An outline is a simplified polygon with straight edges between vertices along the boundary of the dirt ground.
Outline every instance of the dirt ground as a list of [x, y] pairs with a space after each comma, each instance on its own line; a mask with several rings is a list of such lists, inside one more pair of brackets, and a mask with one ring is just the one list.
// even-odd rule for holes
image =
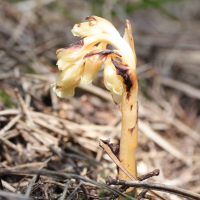
[[[59, 99], [52, 90], [51, 85], [55, 80], [58, 70], [56, 64], [57, 58], [55, 54], [55, 50], [66, 46], [80, 39], [72, 35], [71, 30], [74, 24], [83, 22], [86, 16], [93, 15], [99, 15], [111, 21], [123, 36], [125, 25], [125, 20], [129, 19], [132, 25], [137, 57], [137, 75], [139, 86], [139, 132], [137, 156], [138, 177], [157, 169], [161, 170], [159, 176], [148, 178], [149, 182], [162, 184], [181, 188], [196, 193], [200, 193], [200, 2], [196, 0], [166, 2], [154, 0], [152, 5], [146, 1], [119, 1], [113, 0], [100, 2], [91, 0], [84, 1], [76, 0], [61, 1], [49, 0], [31, 1], [0, 1], [0, 164], [0, 199], [81, 199], [116, 199], [119, 195], [117, 187], [106, 186], [105, 181], [108, 175], [115, 179], [117, 174], [116, 165], [99, 145], [100, 139], [108, 139], [115, 144], [119, 144], [121, 124], [121, 114], [104, 85], [103, 70], [99, 71], [92, 86], [79, 86], [76, 90], [75, 96], [64, 99]], [[176, 200], [189, 199], [165, 192], [157, 191], [166, 199]], [[44, 169], [43, 173], [36, 175], [40, 169]]]

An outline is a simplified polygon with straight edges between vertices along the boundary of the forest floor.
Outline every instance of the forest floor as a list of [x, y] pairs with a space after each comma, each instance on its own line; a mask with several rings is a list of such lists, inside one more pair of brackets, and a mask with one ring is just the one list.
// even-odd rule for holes
[[[113, 102], [110, 93], [104, 88], [103, 71], [98, 73], [92, 86], [79, 86], [74, 97], [63, 99], [58, 98], [52, 90], [51, 85], [55, 80], [57, 72], [55, 51], [78, 40], [70, 33], [73, 25], [82, 21], [91, 11], [88, 4], [80, 1], [68, 1], [67, 5], [63, 2], [50, 1], [21, 1], [14, 3], [0, 1], [0, 144], [0, 199], [61, 199], [115, 199], [120, 193], [116, 186], [107, 186], [105, 180], [109, 176], [115, 179], [117, 172], [116, 165], [99, 145], [101, 139], [105, 140], [109, 139], [113, 144], [119, 144], [121, 124], [121, 113]], [[193, 6], [186, 2], [165, 7], [180, 18], [175, 20], [152, 8], [128, 14], [123, 11], [119, 5], [115, 7], [119, 14], [112, 21], [123, 34], [125, 19], [130, 19], [132, 25], [138, 62], [137, 73], [139, 88], [139, 133], [137, 155], [138, 176], [144, 175], [156, 169], [160, 169], [160, 174], [149, 178], [148, 182], [162, 184], [180, 188], [196, 193], [200, 193], [200, 60], [200, 22], [200, 1], [193, 1]], [[158, 191], [165, 199], [177, 200], [188, 199], [176, 195]], [[73, 16], [70, 10], [70, 5], [74, 10]], [[109, 19], [111, 15], [105, 13], [105, 17]], [[80, 13], [79, 18], [75, 15]]]

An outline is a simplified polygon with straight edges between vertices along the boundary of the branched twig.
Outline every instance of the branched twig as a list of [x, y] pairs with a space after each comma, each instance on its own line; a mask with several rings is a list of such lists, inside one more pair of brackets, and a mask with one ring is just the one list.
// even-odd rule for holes
[[[153, 176], [158, 176], [160, 171], [159, 169], [156, 169], [153, 171], [138, 177], [136, 178], [140, 181], [142, 181], [149, 178]], [[122, 185], [119, 189], [120, 192], [122, 192], [126, 191], [129, 187], [130, 186]], [[110, 182], [109, 184], [110, 178], [111, 177], [107, 177], [106, 181], [106, 185], [107, 183], [109, 186]], [[108, 184], [107, 182], [108, 180]]]
[[154, 171], [148, 173], [138, 177], [136, 178], [140, 181], [142, 181], [154, 176], [158, 176], [160, 172], [160, 170], [159, 169], [155, 169]]
[[[100, 147], [102, 147], [113, 161], [131, 180], [136, 180], [138, 179], [130, 174], [130, 173], [122, 164], [118, 159], [113, 153], [112, 151], [106, 143], [104, 143], [104, 140], [101, 140], [100, 145]], [[149, 191], [150, 193], [158, 198], [162, 200], [164, 200], [166, 199], [162, 197], [156, 193], [150, 190]]]
[[198, 200], [200, 199], [200, 195], [196, 193], [179, 188], [165, 185], [161, 184], [147, 182], [133, 181], [116, 180], [109, 177], [109, 179], [105, 182], [109, 185], [125, 185], [131, 187], [143, 188], [150, 189], [167, 192], [181, 196], [187, 198], [196, 199], [194, 200]]
[[[153, 171], [138, 177], [136, 178], [140, 181], [142, 181], [149, 178], [153, 176], [158, 176], [160, 171], [159, 169], [156, 169]], [[130, 186], [122, 185], [119, 189], [120, 192], [125, 192], [129, 187]], [[148, 195], [148, 199], [152, 199], [151, 200], [155, 199], [155, 197], [150, 195]], [[109, 178], [110, 177], [106, 178], [109, 179]], [[117, 198], [117, 196], [114, 197]], [[106, 181], [107, 183], [107, 180]], [[146, 197], [146, 194], [145, 195]]]

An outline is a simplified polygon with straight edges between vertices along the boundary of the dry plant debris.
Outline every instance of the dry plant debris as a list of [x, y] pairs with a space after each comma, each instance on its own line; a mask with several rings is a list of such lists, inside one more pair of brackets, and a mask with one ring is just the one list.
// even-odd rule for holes
[[[103, 87], [102, 72], [99, 73], [93, 87], [79, 87], [74, 98], [70, 97], [66, 100], [59, 100], [49, 87], [54, 80], [58, 69], [54, 67], [56, 60], [54, 51], [63, 45], [68, 46], [72, 38], [66, 34], [79, 19], [69, 17], [56, 9], [64, 9], [68, 6], [74, 6], [79, 14], [83, 10], [70, 0], [68, 5], [51, 0], [38, 3], [31, 2], [27, 7], [27, 0], [15, 3], [0, 2], [0, 122], [1, 126], [0, 135], [0, 198], [15, 199], [66, 199], [71, 195], [71, 199], [86, 198], [85, 190], [89, 199], [98, 199], [115, 198], [122, 193], [114, 187], [106, 186], [105, 181], [108, 175], [115, 179], [116, 166], [106, 153], [99, 146], [99, 139], [109, 139], [113, 144], [118, 144], [119, 140], [121, 115], [111, 100], [111, 96]], [[141, 176], [159, 167], [160, 175], [156, 177], [151, 177], [148, 181], [180, 188], [200, 194], [200, 145], [199, 90], [200, 86], [199, 59], [199, 2], [194, 0], [192, 5], [181, 3], [187, 12], [182, 13], [180, 17], [186, 19], [180, 27], [180, 22], [170, 19], [151, 9], [147, 11], [143, 10], [127, 15], [120, 6], [116, 7], [121, 16], [126, 16], [122, 19], [117, 16], [113, 22], [120, 27], [125, 18], [129, 18], [133, 27], [138, 55], [138, 66], [137, 73], [139, 80], [139, 127], [140, 135], [137, 153], [138, 172]], [[166, 193], [160, 193], [164, 198], [178, 200], [187, 199]], [[170, 7], [173, 12], [179, 13], [180, 3]], [[50, 159], [42, 171], [38, 171], [40, 166], [49, 158]], [[70, 183], [67, 174], [74, 175]], [[28, 198], [28, 187], [32, 188]], [[82, 16], [88, 15], [84, 9]], [[35, 174], [39, 177], [32, 181]], [[86, 182], [83, 178], [94, 182]]]

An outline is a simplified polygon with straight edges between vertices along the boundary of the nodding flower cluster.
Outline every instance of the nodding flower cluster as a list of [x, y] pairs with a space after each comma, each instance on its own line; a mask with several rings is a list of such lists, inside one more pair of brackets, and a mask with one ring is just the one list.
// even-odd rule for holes
[[[120, 106], [122, 99], [122, 93], [126, 90], [130, 90], [136, 78], [135, 70], [136, 64], [136, 59], [130, 22], [127, 19], [124, 37], [122, 38], [119, 33], [111, 23], [104, 19], [96, 16], [90, 16], [85, 19], [91, 21], [77, 24], [73, 27], [72, 32], [74, 36], [82, 37], [84, 39], [72, 44], [68, 47], [59, 49], [56, 52], [58, 59], [57, 63], [59, 71], [55, 83], [52, 84], [53, 89], [59, 97], [73, 96], [76, 87], [80, 84], [84, 85], [91, 84], [96, 74], [101, 68], [102, 64], [104, 64], [104, 83], [106, 88], [111, 91], [114, 102]], [[106, 49], [108, 43], [112, 45], [117, 49], [115, 50]]]

